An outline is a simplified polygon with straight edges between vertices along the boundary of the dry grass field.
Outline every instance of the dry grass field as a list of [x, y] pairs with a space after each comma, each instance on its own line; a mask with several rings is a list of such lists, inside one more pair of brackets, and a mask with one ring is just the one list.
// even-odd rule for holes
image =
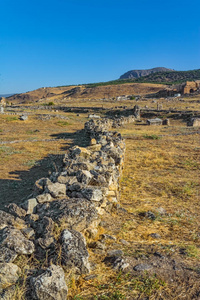
[[[198, 130], [186, 127], [182, 122], [172, 121], [172, 125], [168, 127], [163, 126], [149, 126], [130, 124], [119, 130], [126, 139], [126, 159], [121, 184], [121, 206], [127, 210], [123, 213], [113, 212], [112, 216], [105, 216], [104, 232], [116, 236], [116, 241], [108, 242], [107, 247], [123, 250], [125, 256], [134, 263], [155, 263], [155, 269], [143, 272], [116, 273], [102, 263], [98, 264], [97, 278], [88, 282], [80, 281], [79, 285], [73, 291], [71, 299], [200, 299], [199, 281], [200, 267], [199, 261], [200, 255], [200, 170], [200, 142]], [[91, 257], [97, 262], [96, 254], [92, 253]], [[123, 245], [122, 240], [128, 241], [127, 245]], [[100, 254], [98, 261], [104, 259]]]
[[[69, 288], [69, 300], [76, 300], [88, 299], [103, 300], [125, 299], [129, 300], [140, 299], [144, 300], [163, 299], [200, 299], [199, 283], [200, 279], [200, 152], [200, 143], [199, 128], [187, 127], [185, 122], [181, 118], [177, 120], [170, 118], [170, 126], [146, 126], [144, 122], [137, 122], [117, 129], [125, 139], [126, 145], [126, 155], [121, 184], [120, 208], [113, 209], [112, 214], [105, 214], [100, 225], [98, 239], [103, 232], [109, 234], [117, 238], [106, 242], [106, 250], [95, 251], [89, 247], [90, 260], [95, 267], [91, 274], [95, 276], [88, 281], [82, 276], [78, 280], [70, 274], [66, 274], [66, 278]], [[87, 113], [78, 116], [74, 113], [57, 112], [54, 118], [55, 112], [26, 110], [32, 112], [27, 121], [19, 121], [16, 116], [4, 114], [0, 116], [0, 158], [1, 162], [0, 173], [0, 201], [1, 207], [10, 202], [20, 203], [27, 198], [36, 179], [47, 176], [61, 166], [62, 158], [68, 147], [74, 144], [87, 145], [87, 141], [81, 131], [87, 118]], [[78, 100], [64, 102], [66, 106], [112, 108], [119, 105], [131, 107], [137, 104], [143, 107], [156, 108], [158, 103], [162, 103], [164, 109], [175, 108], [179, 110], [200, 110], [200, 97], [192, 97], [173, 101], [147, 99], [149, 100], [118, 102]], [[135, 271], [131, 268], [128, 272], [116, 272], [108, 265], [103, 262], [107, 251], [113, 249], [121, 249], [131, 266], [150, 263], [154, 266], [151, 270]], [[31, 264], [45, 266], [45, 262], [33, 262], [31, 257], [21, 257], [16, 263], [24, 270]], [[17, 289], [15, 300], [23, 300], [25, 278]], [[37, 114], [53, 114], [50, 119], [39, 119]], [[62, 120], [58, 115], [68, 118]]]
[[[0, 206], [14, 201], [18, 203], [26, 199], [28, 195], [30, 195], [34, 182], [39, 178], [47, 176], [62, 164], [62, 158], [69, 146], [73, 144], [84, 143], [84, 138], [78, 131], [82, 129], [84, 124], [86, 121], [86, 116], [76, 116], [75, 114], [65, 113], [64, 116], [68, 119], [61, 119], [57, 117], [48, 119], [38, 119], [37, 115], [33, 113], [28, 119], [27, 121], [19, 121], [17, 115], [0, 115], [0, 158], [1, 162], [0, 169]], [[51, 113], [42, 111], [44, 113]]]

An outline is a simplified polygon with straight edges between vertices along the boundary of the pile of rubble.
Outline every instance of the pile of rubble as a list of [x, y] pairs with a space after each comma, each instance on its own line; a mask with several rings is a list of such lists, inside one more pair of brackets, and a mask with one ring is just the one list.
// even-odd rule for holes
[[124, 117], [117, 120], [105, 119], [91, 120], [85, 123], [85, 130], [91, 140], [90, 146], [84, 148], [76, 146], [72, 147], [65, 156], [62, 171], [51, 174], [50, 178], [42, 178], [36, 181], [33, 192], [32, 197], [19, 206], [13, 203], [8, 206], [7, 212], [0, 210], [0, 295], [3, 300], [13, 299], [15, 292], [15, 286], [19, 280], [21, 270], [14, 262], [21, 255], [32, 255], [38, 260], [45, 260], [49, 266], [46, 270], [27, 267], [26, 273], [27, 279], [27, 292], [26, 299], [59, 299], [63, 300], [67, 298], [68, 289], [64, 279], [64, 271], [62, 267], [67, 271], [77, 274], [88, 274], [90, 270], [89, 256], [84, 235], [94, 237], [97, 233], [98, 224], [101, 220], [101, 216], [105, 211], [109, 212], [119, 199], [119, 180], [124, 161], [125, 144], [120, 134], [109, 130], [114, 127], [136, 120], [134, 116]]

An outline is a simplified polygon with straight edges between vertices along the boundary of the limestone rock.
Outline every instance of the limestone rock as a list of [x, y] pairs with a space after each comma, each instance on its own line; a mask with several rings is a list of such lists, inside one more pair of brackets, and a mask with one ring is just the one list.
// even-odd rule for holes
[[103, 198], [103, 194], [101, 189], [99, 188], [90, 187], [83, 189], [81, 192], [84, 198], [85, 198], [92, 201], [96, 201], [98, 202], [102, 200]]
[[1, 239], [0, 245], [8, 248], [14, 251], [18, 254], [31, 254], [34, 252], [35, 248], [33, 242], [32, 242], [25, 238], [21, 231], [12, 227], [7, 227], [5, 228], [4, 228], [1, 234], [0, 241]]
[[53, 198], [57, 198], [61, 197], [66, 196], [66, 185], [64, 184], [58, 183], [60, 182], [52, 183], [48, 178], [46, 181], [45, 191], [48, 193], [50, 193]]
[[14, 216], [17, 217], [21, 218], [25, 217], [27, 213], [26, 210], [25, 210], [21, 208], [17, 205], [14, 203], [10, 203], [7, 208], [8, 208], [8, 212]]
[[36, 207], [38, 203], [36, 199], [37, 198], [32, 198], [25, 201], [25, 202], [21, 204], [22, 208], [25, 209], [27, 214], [30, 214], [35, 213], [36, 209]]
[[2, 290], [10, 286], [14, 285], [17, 281], [19, 277], [18, 274], [20, 272], [20, 268], [16, 265], [12, 263], [0, 263], [0, 292], [2, 292]]
[[70, 154], [72, 158], [77, 158], [75, 157], [80, 156], [86, 158], [90, 158], [91, 152], [85, 148], [77, 146], [74, 146], [70, 151], [71, 153]]
[[14, 261], [17, 256], [17, 253], [14, 251], [6, 247], [1, 246], [0, 249], [0, 263], [6, 262], [4, 263], [10, 263]]
[[74, 269], [76, 273], [81, 274], [86, 274], [90, 272], [90, 266], [88, 260], [89, 255], [87, 250], [86, 247], [86, 242], [82, 234], [81, 233], [74, 230], [69, 230], [65, 229], [61, 234], [61, 238], [60, 239], [62, 247], [62, 263], [69, 269]]
[[3, 211], [0, 210], [0, 229], [6, 228], [5, 227], [10, 225], [13, 226], [17, 225], [19, 226], [23, 226], [21, 227], [25, 226], [25, 222], [21, 219], [20, 218], [16, 218], [12, 215]]
[[81, 198], [77, 199], [71, 198], [73, 199], [64, 199], [60, 201], [55, 201], [48, 203], [43, 204], [39, 204], [37, 208], [38, 213], [42, 219], [45, 215], [46, 216], [52, 219], [56, 222], [61, 222], [65, 223], [67, 228], [73, 229], [75, 230], [82, 231], [87, 228], [94, 225], [95, 223], [95, 227], [100, 221], [97, 212], [93, 204], [85, 199]]
[[41, 194], [36, 197], [36, 198], [38, 202], [38, 203], [42, 203], [49, 202], [53, 200], [54, 200], [50, 194], [48, 193], [43, 193], [45, 194]]
[[65, 278], [63, 269], [60, 267], [55, 265], [51, 265], [44, 273], [36, 277], [31, 278], [32, 292], [33, 299], [40, 300], [66, 300], [67, 298], [68, 290], [67, 286], [65, 282]]

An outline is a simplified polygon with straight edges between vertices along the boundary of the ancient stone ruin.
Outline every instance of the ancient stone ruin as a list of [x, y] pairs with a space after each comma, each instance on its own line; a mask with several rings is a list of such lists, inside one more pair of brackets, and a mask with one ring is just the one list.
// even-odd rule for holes
[[187, 126], [198, 127], [200, 127], [200, 118], [195, 117], [197, 118], [194, 117], [192, 118], [187, 122]]
[[[26, 299], [36, 299], [43, 300], [48, 299], [63, 300], [67, 299], [68, 288], [64, 279], [64, 266], [65, 271], [73, 272], [77, 277], [81, 274], [89, 274], [91, 269], [89, 256], [86, 243], [85, 236], [95, 236], [102, 216], [105, 212], [109, 213], [119, 200], [119, 179], [124, 166], [125, 143], [119, 133], [110, 130], [126, 123], [135, 121], [136, 115], [115, 119], [92, 119], [85, 123], [84, 132], [91, 138], [90, 146], [84, 147], [75, 146], [70, 148], [64, 159], [62, 171], [51, 174], [50, 178], [42, 178], [36, 181], [33, 191], [32, 196], [19, 206], [14, 203], [9, 204], [6, 211], [0, 211], [0, 299], [12, 299], [15, 292], [15, 287], [20, 277], [21, 271], [14, 261], [22, 255], [35, 257], [38, 261], [45, 260], [48, 265], [46, 269], [27, 268], [27, 292]], [[122, 269], [126, 267], [126, 263], [120, 260], [115, 263], [117, 269]], [[134, 111], [139, 118], [138, 108]]]

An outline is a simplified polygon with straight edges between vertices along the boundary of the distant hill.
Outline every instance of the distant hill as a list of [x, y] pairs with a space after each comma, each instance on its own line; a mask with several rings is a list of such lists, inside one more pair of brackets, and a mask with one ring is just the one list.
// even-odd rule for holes
[[174, 71], [174, 70], [162, 67], [158, 67], [156, 68], [140, 70], [132, 70], [127, 72], [122, 75], [121, 75], [119, 79], [132, 79], [139, 78], [145, 76], [147, 76], [154, 73], [161, 72], [167, 72]]
[[175, 71], [159, 72], [153, 73], [146, 76], [135, 79], [134, 82], [143, 83], [153, 83], [172, 84], [177, 84], [182, 83], [187, 81], [191, 81], [200, 80], [200, 69], [196, 69], [198, 70], [180, 71]]
[[52, 88], [50, 87], [42, 88], [32, 91], [25, 93], [20, 94], [16, 94], [8, 98], [7, 98], [9, 102], [14, 103], [35, 103], [42, 104], [52, 102], [56, 104], [59, 100], [65, 101], [68, 99], [94, 99], [111, 98], [123, 95], [143, 95], [152, 93], [156, 93], [167, 87], [161, 84], [137, 83], [132, 81], [126, 84], [123, 79], [118, 81], [104, 83], [85, 85], [76, 86], [56, 87]]

